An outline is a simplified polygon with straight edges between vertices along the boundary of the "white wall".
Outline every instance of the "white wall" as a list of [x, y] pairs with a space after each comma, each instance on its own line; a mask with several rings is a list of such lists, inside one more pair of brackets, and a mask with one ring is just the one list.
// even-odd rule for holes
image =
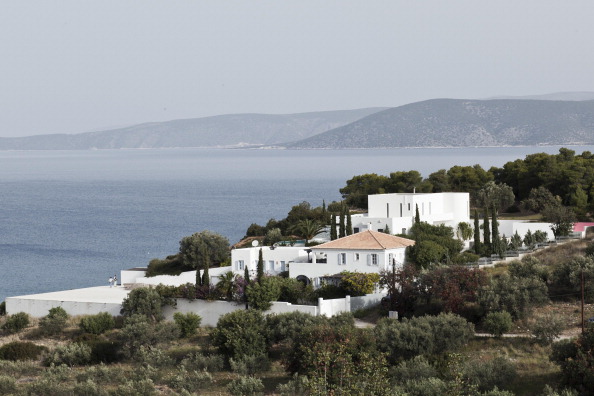
[[30, 316], [39, 318], [48, 315], [49, 309], [60, 306], [71, 316], [97, 314], [103, 312], [107, 312], [114, 316], [120, 315], [121, 303], [80, 302], [76, 301], [61, 301], [38, 299], [24, 299], [16, 297], [10, 297], [6, 299], [7, 314], [12, 314], [20, 312], [27, 312]]
[[[231, 260], [233, 272], [242, 276], [244, 275], [244, 269], [240, 269], [239, 261], [243, 261], [244, 266], [247, 266], [249, 271], [253, 274], [256, 272], [260, 249], [262, 249], [262, 253], [264, 264], [264, 272], [272, 275], [276, 275], [282, 272], [282, 262], [285, 261], [285, 272], [288, 268], [290, 262], [296, 262], [307, 261], [308, 257], [304, 247], [276, 247], [272, 249], [268, 246], [262, 246], [260, 247], [253, 247], [249, 248], [233, 249], [231, 253], [232, 261]], [[273, 263], [273, 269], [270, 265], [271, 260]]]
[[377, 293], [365, 295], [366, 296], [351, 297], [350, 301], [351, 311], [354, 311], [360, 309], [364, 309], [376, 306], [380, 304], [382, 299], [387, 296], [387, 292], [383, 292], [381, 293]]

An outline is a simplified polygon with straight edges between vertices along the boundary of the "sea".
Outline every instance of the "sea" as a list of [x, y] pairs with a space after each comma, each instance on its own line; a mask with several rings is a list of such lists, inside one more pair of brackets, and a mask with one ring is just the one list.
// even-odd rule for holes
[[[123, 269], [146, 266], [150, 260], [177, 253], [181, 238], [206, 229], [222, 234], [233, 244], [240, 240], [251, 223], [265, 224], [270, 218], [283, 219], [292, 206], [306, 200], [315, 206], [341, 199], [339, 191], [352, 176], [368, 173], [387, 175], [391, 172], [417, 170], [425, 177], [435, 171], [457, 165], [480, 165], [486, 169], [538, 152], [556, 154], [561, 146], [534, 147], [378, 149], [366, 150], [187, 149], [159, 149], [64, 151], [0, 151], [0, 302], [7, 297], [109, 284], [108, 278]], [[594, 146], [569, 147], [577, 152], [594, 151]]]

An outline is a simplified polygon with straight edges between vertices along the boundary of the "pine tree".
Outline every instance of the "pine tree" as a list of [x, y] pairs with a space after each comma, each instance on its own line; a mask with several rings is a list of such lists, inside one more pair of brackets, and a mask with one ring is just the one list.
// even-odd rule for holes
[[480, 254], [480, 227], [478, 211], [475, 208], [474, 215], [474, 249], [476, 254]]
[[259, 252], [259, 256], [257, 266], [257, 282], [260, 283], [264, 275], [264, 265], [262, 248], [260, 248]]
[[484, 220], [483, 225], [483, 242], [487, 248], [490, 253], [491, 251], [491, 237], [490, 233], [491, 231], [490, 227], [489, 218], [488, 208], [485, 207], [484, 212], [484, 217], [483, 215]]
[[420, 217], [418, 205], [417, 203], [415, 206], [415, 214], [414, 223], [416, 224], [420, 224]]
[[332, 214], [331, 224], [330, 233], [330, 239], [332, 240], [336, 240], [337, 238], [337, 232], [336, 215], [334, 214]]
[[353, 233], [352, 220], [351, 215], [349, 210], [347, 208], [346, 221], [346, 235], [352, 235]]
[[344, 208], [343, 208], [340, 214], [339, 225], [339, 238], [345, 237], [346, 236], [345, 227], [345, 223]]

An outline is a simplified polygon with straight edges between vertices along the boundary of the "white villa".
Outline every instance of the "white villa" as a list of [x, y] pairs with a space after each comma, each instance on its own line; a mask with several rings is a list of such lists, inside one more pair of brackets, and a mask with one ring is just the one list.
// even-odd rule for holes
[[443, 224], [451, 227], [455, 230], [460, 222], [470, 222], [470, 214], [469, 193], [459, 192], [447, 192], [442, 193], [397, 193], [368, 195], [368, 214], [352, 215], [352, 222], [354, 233], [366, 230], [384, 231], [387, 224], [391, 234], [406, 234], [413, 225], [417, 206], [419, 211], [420, 220], [433, 225], [439, 225]]
[[265, 274], [276, 275], [284, 271], [289, 271], [289, 277], [313, 283], [315, 287], [319, 286], [322, 278], [334, 276], [343, 271], [370, 273], [376, 273], [387, 268], [393, 259], [401, 266], [405, 261], [405, 248], [414, 244], [412, 240], [375, 231], [368, 230], [319, 245], [308, 248], [300, 247], [254, 247], [232, 250], [232, 268], [235, 273], [243, 276], [245, 265], [253, 276], [255, 273], [261, 248], [262, 252]]

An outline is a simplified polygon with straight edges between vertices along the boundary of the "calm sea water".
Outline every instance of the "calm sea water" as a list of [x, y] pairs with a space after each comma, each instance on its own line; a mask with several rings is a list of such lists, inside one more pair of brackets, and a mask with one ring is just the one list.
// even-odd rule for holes
[[[286, 150], [224, 150], [202, 149], [0, 152], [0, 302], [4, 297], [106, 284], [108, 277], [122, 269], [146, 265], [151, 258], [161, 258], [177, 252], [180, 238], [207, 229], [223, 234], [233, 243], [238, 241], [252, 222], [263, 224], [270, 218], [283, 218], [293, 205], [305, 200], [315, 205], [340, 199], [339, 190], [352, 175], [367, 173], [389, 174], [394, 171], [418, 170], [425, 176], [434, 171], [456, 165], [480, 165], [487, 169], [536, 152], [556, 153], [559, 147], [524, 147], [518, 148], [345, 150], [290, 151]], [[573, 147], [579, 154], [585, 150], [594, 151], [594, 146]]]

